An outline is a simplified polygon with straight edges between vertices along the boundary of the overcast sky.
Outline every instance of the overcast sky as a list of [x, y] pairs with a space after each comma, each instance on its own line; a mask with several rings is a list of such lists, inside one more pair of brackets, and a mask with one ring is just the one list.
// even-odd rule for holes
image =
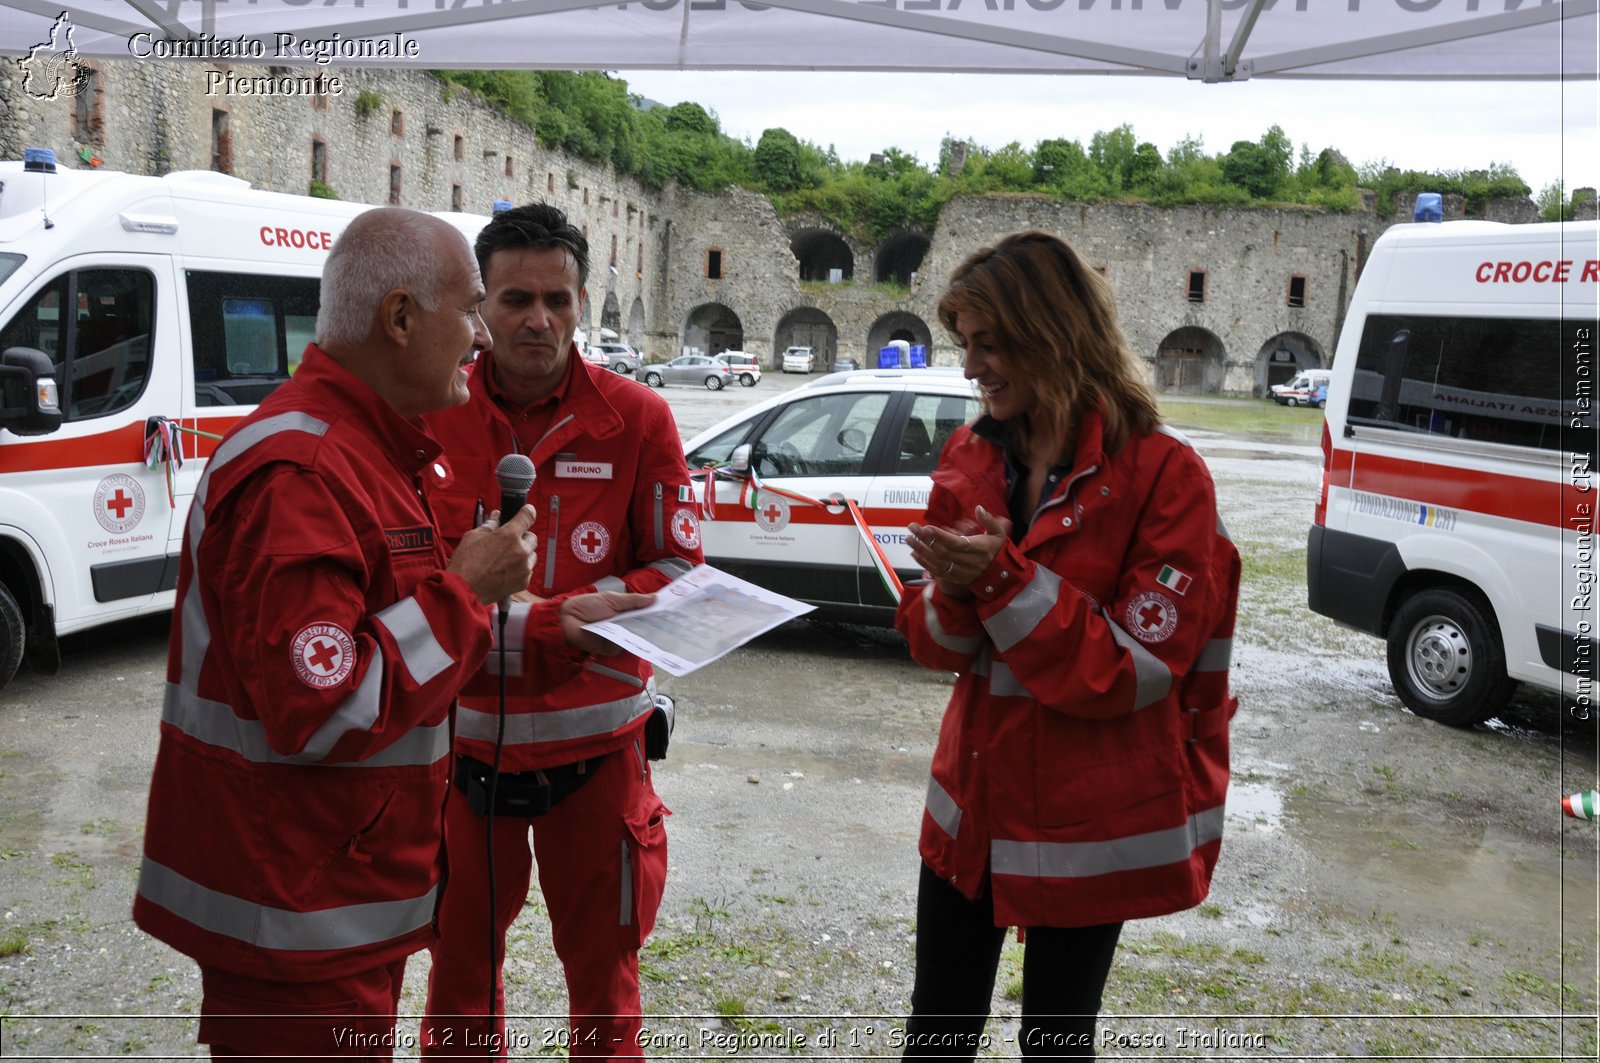
[[944, 135], [970, 139], [991, 150], [1017, 140], [1026, 148], [1045, 138], [1077, 139], [1086, 147], [1094, 133], [1130, 123], [1138, 140], [1154, 142], [1164, 154], [1185, 136], [1201, 137], [1208, 153], [1224, 153], [1236, 140], [1257, 140], [1276, 123], [1298, 147], [1335, 147], [1356, 165], [1384, 159], [1407, 170], [1480, 170], [1495, 162], [1512, 164], [1535, 193], [1564, 176], [1567, 188], [1600, 185], [1600, 87], [1593, 83], [1256, 81], [1208, 85], [1167, 78], [818, 72], [813, 73], [634, 71], [620, 73], [633, 92], [667, 105], [689, 100], [717, 113], [725, 133], [755, 142], [766, 128], [779, 127], [853, 161], [896, 146], [933, 165]]

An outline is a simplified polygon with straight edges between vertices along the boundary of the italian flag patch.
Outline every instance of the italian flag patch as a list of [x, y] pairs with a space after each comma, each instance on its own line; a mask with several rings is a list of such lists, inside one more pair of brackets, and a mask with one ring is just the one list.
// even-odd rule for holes
[[1188, 588], [1192, 582], [1192, 577], [1166, 564], [1161, 570], [1157, 577], [1157, 582], [1180, 596], [1185, 595]]

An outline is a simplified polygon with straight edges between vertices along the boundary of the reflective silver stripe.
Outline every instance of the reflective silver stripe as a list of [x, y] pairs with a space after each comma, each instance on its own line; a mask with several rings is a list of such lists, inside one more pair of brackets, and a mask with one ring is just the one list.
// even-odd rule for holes
[[1102, 842], [1052, 843], [995, 840], [991, 842], [991, 873], [1034, 878], [1086, 878], [1123, 871], [1148, 869], [1184, 862], [1198, 847], [1223, 837], [1224, 806], [1219, 806], [1195, 814], [1182, 826]]
[[627, 839], [625, 836], [621, 841], [620, 865], [621, 869], [619, 926], [627, 926], [632, 924], [633, 906], [633, 884], [632, 853]]
[[952, 838], [957, 837], [962, 817], [962, 811], [951, 796], [930, 776], [926, 802], [927, 811], [936, 824]]
[[1219, 513], [1217, 520], [1216, 531], [1217, 535], [1231, 543], [1233, 541]]
[[239, 940], [262, 948], [289, 951], [315, 951], [349, 949], [377, 944], [406, 935], [431, 924], [437, 887], [420, 896], [396, 901], [371, 902], [315, 911], [299, 912], [266, 906], [205, 887], [146, 857], [142, 863], [138, 891], [142, 897], [206, 931]]
[[595, 582], [596, 591], [626, 591], [627, 587], [623, 580], [615, 576], [605, 576]]
[[1192, 443], [1185, 434], [1173, 428], [1169, 425], [1163, 423], [1158, 426], [1158, 432], [1175, 440], [1187, 447], [1193, 449]]
[[[587, 706], [558, 710], [511, 714], [506, 717], [505, 740], [507, 744], [530, 744], [561, 741], [611, 733], [642, 717], [652, 709], [654, 703], [646, 693], [618, 700]], [[457, 712], [457, 733], [459, 737], [494, 742], [499, 727], [496, 713], [476, 710], [462, 706]]]
[[380, 647], [370, 662], [359, 686], [338, 707], [333, 713], [309, 738], [302, 752], [309, 759], [319, 761], [325, 757], [341, 737], [350, 731], [370, 732], [380, 713], [385, 670], [387, 663]]
[[320, 437], [329, 429], [329, 424], [302, 412], [291, 412], [263, 419], [240, 429], [224, 440], [209, 460], [197, 484], [188, 519], [188, 542], [191, 566], [190, 582], [180, 607], [183, 644], [180, 674], [182, 682], [190, 690], [197, 690], [200, 669], [211, 639], [199, 594], [198, 551], [206, 525], [205, 506], [211, 476], [218, 470], [262, 441], [281, 432], [296, 431]]
[[664, 574], [670, 579], [680, 578], [692, 570], [692, 564], [685, 559], [678, 557], [662, 558], [652, 563], [646, 568], [654, 569]]
[[[198, 742], [228, 750], [253, 763], [268, 764], [304, 764], [317, 762], [308, 755], [284, 755], [273, 751], [266, 737], [264, 725], [259, 721], [238, 718], [227, 704], [198, 697], [186, 691], [179, 684], [168, 683], [165, 689], [162, 721]], [[333, 768], [358, 768], [432, 765], [448, 754], [450, 741], [448, 723], [414, 728], [377, 754], [359, 761], [327, 762], [321, 766]]]
[[968, 654], [977, 652], [984, 643], [986, 638], [982, 635], [956, 636], [945, 632], [938, 620], [937, 614], [932, 602], [934, 584], [930, 582], [923, 590], [924, 622], [930, 636], [936, 644], [943, 648], [957, 653]]
[[998, 650], [1003, 652], [1013, 647], [1031, 632], [1044, 617], [1055, 607], [1060, 593], [1061, 577], [1042, 564], [1036, 564], [1033, 577], [1004, 609], [983, 621]]
[[376, 614], [375, 620], [385, 626], [397, 643], [403, 663], [417, 685], [422, 685], [454, 665], [455, 661], [441, 646], [423, 609], [413, 596], [401, 600]]
[[[530, 602], [513, 603], [508, 611], [505, 626], [505, 674], [509, 676], [522, 676], [524, 672], [524, 658], [523, 651], [526, 641], [526, 627], [532, 607]], [[498, 614], [491, 621], [491, 646], [486, 664], [488, 674], [495, 675], [501, 674], [500, 627]]]
[[1031, 693], [1020, 683], [1015, 674], [1005, 662], [994, 662], [991, 666], [989, 681], [989, 693], [994, 696], [1009, 697], [1032, 697]]
[[1196, 672], [1219, 672], [1226, 671], [1230, 668], [1232, 642], [1231, 638], [1209, 640], [1193, 667]]
[[1168, 666], [1102, 611], [1115, 641], [1130, 653], [1135, 667], [1136, 685], [1134, 709], [1141, 709], [1165, 698], [1172, 688], [1173, 676]]
[[633, 687], [641, 689], [645, 688], [646, 682], [635, 675], [608, 667], [596, 661], [591, 660], [585, 663], [585, 670], [612, 679], [625, 683]]

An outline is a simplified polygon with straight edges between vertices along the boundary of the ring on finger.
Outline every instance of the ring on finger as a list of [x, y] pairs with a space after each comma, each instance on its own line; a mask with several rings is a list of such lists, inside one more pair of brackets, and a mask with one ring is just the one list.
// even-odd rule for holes
[[947, 576], [953, 573], [954, 566], [954, 562], [952, 559], [947, 566]]
[[962, 535], [962, 540], [964, 547], [970, 547], [970, 541], [967, 535]]

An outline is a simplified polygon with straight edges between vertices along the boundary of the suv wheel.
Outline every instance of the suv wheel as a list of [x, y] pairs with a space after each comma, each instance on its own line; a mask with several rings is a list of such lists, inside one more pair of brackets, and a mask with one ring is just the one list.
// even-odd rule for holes
[[755, 385], [756, 381], [753, 375], [749, 373], [745, 373], [740, 376], [740, 382], [743, 387], [751, 387]]
[[620, 360], [611, 365], [613, 371], [619, 374], [625, 374], [628, 370], [626, 364]]

